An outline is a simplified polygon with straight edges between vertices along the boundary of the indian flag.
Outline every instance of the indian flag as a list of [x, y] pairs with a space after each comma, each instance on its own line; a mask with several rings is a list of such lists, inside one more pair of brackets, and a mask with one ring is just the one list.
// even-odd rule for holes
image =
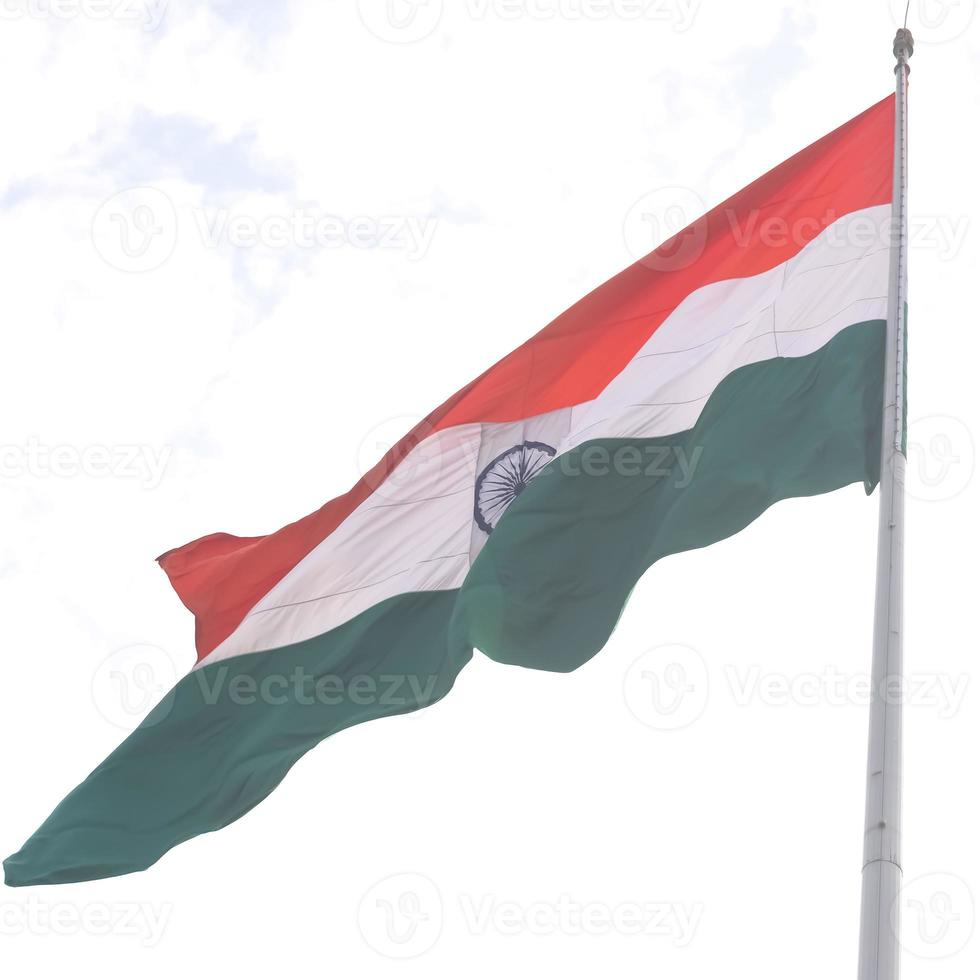
[[246, 538], [218, 532], [168, 552], [158, 561], [195, 619], [198, 662], [136, 730], [61, 803], [18, 853], [3, 862], [8, 885], [90, 880], [145, 869], [178, 843], [235, 821], [269, 794], [301, 756], [331, 733], [379, 717], [417, 709], [445, 696], [476, 649], [497, 661], [556, 671], [572, 671], [603, 648], [637, 579], [660, 557], [710, 544], [738, 532], [779, 499], [817, 494], [862, 480], [870, 492], [878, 480], [887, 285], [890, 255], [894, 99], [890, 96], [775, 168], [590, 294], [427, 416], [348, 492], [273, 534]]

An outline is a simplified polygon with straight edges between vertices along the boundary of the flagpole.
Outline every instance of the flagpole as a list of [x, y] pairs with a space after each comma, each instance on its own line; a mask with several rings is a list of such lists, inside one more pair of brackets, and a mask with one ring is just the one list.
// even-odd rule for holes
[[887, 316], [879, 503], [879, 527], [872, 667], [873, 693], [870, 713], [859, 961], [859, 980], [896, 980], [899, 976], [899, 896], [902, 875], [900, 849], [902, 755], [903, 601], [905, 447], [905, 341], [907, 280], [907, 85], [914, 39], [904, 27], [896, 33], [893, 49], [896, 59], [895, 131], [890, 264]]

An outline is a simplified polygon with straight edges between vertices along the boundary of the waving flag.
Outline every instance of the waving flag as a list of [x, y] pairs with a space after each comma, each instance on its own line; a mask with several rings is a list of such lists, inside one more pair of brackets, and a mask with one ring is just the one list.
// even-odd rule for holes
[[265, 797], [304, 753], [333, 732], [373, 718], [417, 709], [444, 696], [476, 648], [495, 660], [549, 670], [572, 671], [603, 647], [636, 580], [660, 557], [713, 543], [742, 529], [778, 499], [822, 493], [862, 480], [870, 491], [878, 479], [892, 184], [894, 97], [889, 97], [777, 167], [588, 296], [429, 415], [346, 494], [276, 533], [250, 539], [216, 533], [169, 552], [159, 562], [195, 619], [199, 664], [107, 759], [65, 799], [19, 852], [5, 861], [6, 881], [15, 885], [99, 878], [144, 869], [174, 845], [236, 820]]

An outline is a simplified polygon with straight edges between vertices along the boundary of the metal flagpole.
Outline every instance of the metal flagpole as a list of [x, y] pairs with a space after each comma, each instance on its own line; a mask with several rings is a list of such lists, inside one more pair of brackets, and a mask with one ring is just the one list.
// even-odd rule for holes
[[859, 963], [859, 980], [896, 980], [899, 976], [899, 892], [901, 884], [900, 843], [902, 758], [904, 495], [905, 473], [904, 419], [905, 343], [907, 280], [907, 84], [914, 39], [904, 27], [897, 32], [893, 48], [896, 59], [895, 133], [890, 265], [887, 319], [879, 510], [879, 527], [872, 670], [873, 694], [870, 715]]

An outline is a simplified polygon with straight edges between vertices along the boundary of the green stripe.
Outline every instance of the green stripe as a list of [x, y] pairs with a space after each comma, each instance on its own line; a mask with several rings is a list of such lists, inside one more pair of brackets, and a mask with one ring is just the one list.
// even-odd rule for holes
[[269, 794], [303, 754], [328, 735], [364, 721], [417, 709], [445, 695], [476, 646], [499, 661], [553, 670], [573, 670], [603, 647], [633, 586], [646, 569], [662, 556], [704, 546], [739, 531], [778, 499], [815, 494], [863, 480], [870, 491], [878, 477], [884, 321], [851, 326], [811, 356], [771, 360], [738, 369], [718, 386], [692, 430], [660, 439], [595, 441], [554, 461], [515, 502], [490, 537], [461, 590], [405, 595], [388, 600], [322, 637], [267, 653], [248, 654], [205, 667], [184, 678], [137, 730], [63, 802], [18, 853], [3, 862], [8, 885], [85, 881], [145, 869], [177, 843], [235, 821]]
[[[3, 862], [7, 885], [45, 884], [102, 878], [145, 869], [176, 844], [234, 822], [268, 795], [302, 755], [327, 736], [358, 723], [423, 707], [447, 694], [470, 652], [451, 659], [445, 642], [456, 591], [407, 594], [382, 602], [350, 622], [318, 638], [267, 653], [248, 654], [204, 667], [186, 676], [140, 726], [87, 779], [64, 800], [19, 852]], [[342, 794], [348, 803], [354, 787]]]
[[850, 326], [813, 354], [797, 358], [779, 358], [744, 366], [725, 378], [708, 401], [696, 425], [688, 431], [657, 439], [613, 439], [591, 442], [553, 461], [514, 503], [491, 536], [466, 579], [453, 618], [454, 646], [476, 647], [497, 661], [550, 670], [570, 672], [604, 646], [636, 581], [660, 557], [710, 545], [741, 530], [777, 500], [821, 493], [863, 480], [870, 494], [878, 480], [885, 324], [880, 320]]

